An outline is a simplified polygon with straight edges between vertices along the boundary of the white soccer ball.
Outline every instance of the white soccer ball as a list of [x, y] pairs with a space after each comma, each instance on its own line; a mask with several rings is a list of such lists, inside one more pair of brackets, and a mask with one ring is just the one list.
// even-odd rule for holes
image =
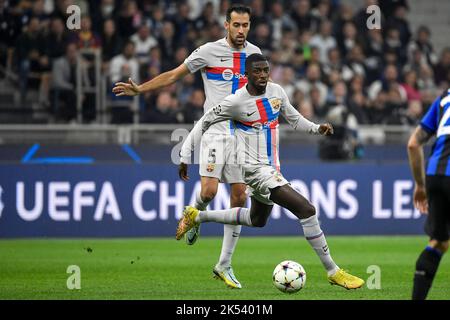
[[306, 280], [306, 273], [302, 265], [294, 261], [287, 260], [278, 264], [275, 268], [273, 272], [273, 283], [276, 288], [285, 293], [294, 293], [299, 291], [305, 286]]

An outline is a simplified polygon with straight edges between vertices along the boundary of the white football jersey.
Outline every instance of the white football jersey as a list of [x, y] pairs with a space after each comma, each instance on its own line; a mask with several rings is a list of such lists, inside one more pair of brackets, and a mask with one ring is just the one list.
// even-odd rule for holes
[[181, 154], [181, 162], [190, 163], [190, 157], [194, 146], [199, 145], [202, 134], [214, 124], [228, 120], [232, 120], [232, 124], [236, 129], [238, 164], [243, 165], [270, 165], [280, 171], [279, 152], [279, 136], [278, 132], [279, 128], [278, 118], [280, 113], [294, 129], [304, 131], [309, 133], [318, 134], [319, 125], [304, 118], [291, 104], [283, 88], [277, 84], [269, 82], [263, 95], [257, 96], [250, 95], [246, 86], [236, 91], [235, 95], [230, 95], [208, 111], [199, 121], [189, 135], [182, 147]]
[[[211, 108], [216, 105], [230, 94], [233, 94], [247, 83], [247, 79], [245, 75], [245, 63], [247, 56], [256, 53], [261, 54], [261, 50], [256, 46], [246, 41], [245, 46], [239, 50], [231, 47], [225, 38], [204, 44], [191, 53], [191, 54], [184, 62], [191, 73], [201, 70], [206, 98], [204, 105], [204, 111], [205, 113]], [[229, 121], [215, 125], [210, 131], [212, 133], [231, 134], [233, 129]]]

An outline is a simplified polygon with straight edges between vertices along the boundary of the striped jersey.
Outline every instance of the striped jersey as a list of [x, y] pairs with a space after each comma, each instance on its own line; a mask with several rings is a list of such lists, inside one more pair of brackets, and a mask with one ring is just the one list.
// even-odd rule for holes
[[[242, 49], [236, 49], [231, 47], [225, 38], [204, 44], [191, 53], [191, 54], [184, 62], [191, 73], [201, 70], [202, 79], [203, 81], [206, 99], [204, 105], [204, 113], [217, 104], [230, 94], [233, 94], [247, 83], [247, 79], [245, 75], [245, 63], [247, 56], [256, 53], [261, 53], [260, 49], [247, 41]], [[210, 133], [215, 133], [228, 134], [232, 133], [232, 125], [228, 122], [224, 122], [216, 125], [210, 129]]]
[[235, 95], [230, 95], [210, 110], [200, 119], [183, 144], [181, 151], [181, 162], [190, 164], [190, 157], [194, 146], [198, 144], [203, 133], [213, 125], [222, 121], [231, 120], [233, 125], [236, 129], [238, 164], [243, 165], [269, 165], [280, 171], [279, 154], [279, 125], [278, 120], [280, 113], [293, 128], [311, 133], [317, 134], [319, 126], [304, 118], [291, 104], [283, 88], [277, 84], [269, 82], [263, 95], [257, 96], [250, 95], [246, 86], [236, 91]]
[[420, 124], [423, 129], [429, 133], [436, 135], [436, 140], [432, 148], [431, 154], [428, 160], [426, 175], [439, 175], [450, 176], [450, 88], [444, 94], [436, 99], [430, 107], [428, 111], [422, 119]]

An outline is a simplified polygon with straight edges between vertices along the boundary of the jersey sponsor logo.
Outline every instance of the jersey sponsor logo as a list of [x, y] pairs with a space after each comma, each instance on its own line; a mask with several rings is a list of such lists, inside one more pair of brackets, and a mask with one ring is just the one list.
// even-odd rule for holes
[[246, 113], [247, 116], [249, 117], [255, 113], [256, 111], [250, 113]]
[[223, 62], [230, 60], [232, 58], [221, 58], [220, 61]]
[[233, 70], [229, 69], [225, 69], [222, 73], [222, 76], [224, 80], [229, 81], [232, 79], [233, 79]]

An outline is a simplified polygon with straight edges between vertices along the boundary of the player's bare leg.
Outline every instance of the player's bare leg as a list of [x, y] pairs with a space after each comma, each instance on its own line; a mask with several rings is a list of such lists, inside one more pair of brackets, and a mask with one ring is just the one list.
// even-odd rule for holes
[[431, 239], [428, 245], [425, 249], [420, 255], [416, 263], [416, 269], [414, 277], [414, 283], [412, 297], [413, 300], [422, 300], [426, 299], [441, 260], [443, 254], [447, 252], [449, 247], [449, 241], [439, 241], [435, 239]]
[[[341, 269], [336, 265], [331, 257], [329, 249], [323, 232], [320, 227], [317, 217], [315, 213], [315, 209], [307, 199], [286, 184], [286, 185], [272, 189], [270, 199], [281, 206], [289, 210], [298, 217], [302, 226], [304, 234], [307, 240], [316, 252], [319, 258], [327, 271], [329, 282], [343, 287], [347, 289], [355, 289], [360, 287], [364, 284], [363, 280], [348, 273]], [[176, 233], [185, 232], [183, 229], [189, 228], [198, 223], [210, 221], [228, 224], [236, 224], [254, 227], [264, 227], [270, 214], [272, 207], [261, 203], [252, 196], [252, 205], [250, 210], [243, 208], [234, 208], [226, 210], [217, 210], [211, 211], [193, 212], [187, 207], [188, 216], [186, 220], [190, 223], [180, 223], [179, 229]]]
[[365, 282], [361, 279], [351, 275], [338, 267], [333, 260], [324, 234], [320, 227], [320, 225], [316, 215], [316, 211], [313, 205], [299, 193], [293, 189], [290, 185], [286, 185], [272, 189], [270, 199], [274, 202], [290, 211], [299, 218], [305, 237], [318, 256], [327, 272], [329, 282], [343, 287], [347, 289], [355, 289], [361, 287]]

